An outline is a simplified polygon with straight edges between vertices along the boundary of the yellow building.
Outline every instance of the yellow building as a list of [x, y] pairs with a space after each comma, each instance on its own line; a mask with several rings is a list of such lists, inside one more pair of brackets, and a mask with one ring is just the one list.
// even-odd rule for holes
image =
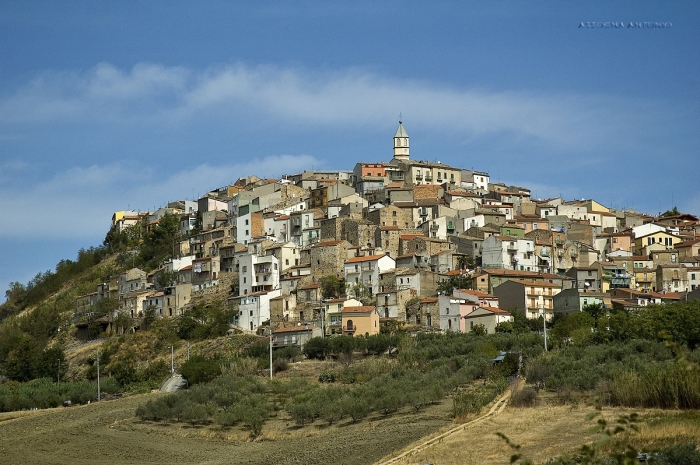
[[647, 256], [654, 251], [671, 249], [675, 248], [675, 245], [683, 242], [682, 238], [664, 231], [658, 231], [635, 238], [634, 243], [634, 250], [636, 255], [645, 255]]
[[379, 334], [380, 330], [379, 319], [379, 314], [375, 306], [354, 306], [342, 308], [342, 316], [342, 334], [351, 335], [367, 336]]

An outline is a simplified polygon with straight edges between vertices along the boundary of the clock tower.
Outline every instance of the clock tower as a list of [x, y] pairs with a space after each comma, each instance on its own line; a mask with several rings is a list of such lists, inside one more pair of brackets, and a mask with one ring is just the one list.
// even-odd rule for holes
[[409, 161], [409, 137], [404, 128], [400, 119], [399, 121], [399, 125], [396, 132], [394, 136], [394, 159], [405, 162]]

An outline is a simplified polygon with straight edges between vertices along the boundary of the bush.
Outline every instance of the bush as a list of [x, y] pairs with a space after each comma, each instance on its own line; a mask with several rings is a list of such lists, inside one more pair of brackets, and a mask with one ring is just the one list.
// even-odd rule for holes
[[319, 382], [324, 383], [324, 382], [328, 383], [332, 383], [336, 381], [336, 376], [334, 372], [329, 372], [325, 371], [327, 372], [322, 372], [319, 376]]
[[329, 352], [329, 345], [328, 340], [322, 337], [315, 337], [308, 340], [304, 346], [303, 351], [304, 355], [309, 358], [322, 360], [325, 359]]
[[289, 365], [287, 360], [285, 359], [280, 358], [280, 359], [273, 360], [273, 369], [274, 373], [282, 372], [287, 370]]
[[538, 402], [538, 393], [536, 389], [532, 387], [526, 387], [514, 390], [511, 397], [510, 404], [515, 407], [535, 407]]
[[181, 372], [184, 378], [192, 385], [208, 382], [221, 375], [221, 368], [220, 361], [215, 358], [206, 358], [198, 355], [192, 357], [182, 365]]
[[700, 451], [697, 450], [695, 444], [689, 443], [687, 444], [668, 446], [657, 453], [652, 455], [652, 457], [649, 461], [649, 465], [695, 465], [700, 463]]

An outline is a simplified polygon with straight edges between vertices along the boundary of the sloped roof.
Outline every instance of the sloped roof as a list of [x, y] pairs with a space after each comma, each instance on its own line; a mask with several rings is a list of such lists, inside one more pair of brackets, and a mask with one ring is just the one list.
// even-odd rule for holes
[[407, 138], [409, 137], [403, 126], [401, 121], [399, 121], [399, 125], [396, 132], [394, 137], [398, 137]]
[[351, 306], [347, 307], [344, 307], [341, 312], [342, 313], [370, 313], [374, 311], [376, 307], [372, 306]]
[[346, 260], [345, 263], [356, 263], [368, 261], [372, 261], [377, 260], [387, 255], [385, 254], [378, 254], [380, 255], [375, 255], [360, 257], [356, 257]]

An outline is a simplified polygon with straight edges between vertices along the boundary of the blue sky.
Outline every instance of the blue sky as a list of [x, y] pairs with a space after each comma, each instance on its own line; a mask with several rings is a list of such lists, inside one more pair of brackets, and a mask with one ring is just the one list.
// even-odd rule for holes
[[[676, 205], [683, 211], [700, 215], [700, 194], [697, 180], [700, 125], [700, 5], [696, 2], [510, 2], [506, 1], [460, 2], [272, 2], [0, 1], [0, 236], [3, 240], [0, 289], [12, 281], [26, 282], [38, 272], [53, 268], [60, 259], [74, 259], [79, 248], [99, 245], [108, 229], [112, 212], [125, 209], [149, 210], [175, 199], [190, 199], [245, 175], [272, 176], [314, 168], [351, 169], [357, 161], [388, 161], [399, 112], [411, 139], [411, 157], [490, 172], [493, 180], [530, 187], [536, 197], [594, 198], [606, 205], [656, 213]], [[671, 22], [668, 28], [579, 28], [581, 22]]]

